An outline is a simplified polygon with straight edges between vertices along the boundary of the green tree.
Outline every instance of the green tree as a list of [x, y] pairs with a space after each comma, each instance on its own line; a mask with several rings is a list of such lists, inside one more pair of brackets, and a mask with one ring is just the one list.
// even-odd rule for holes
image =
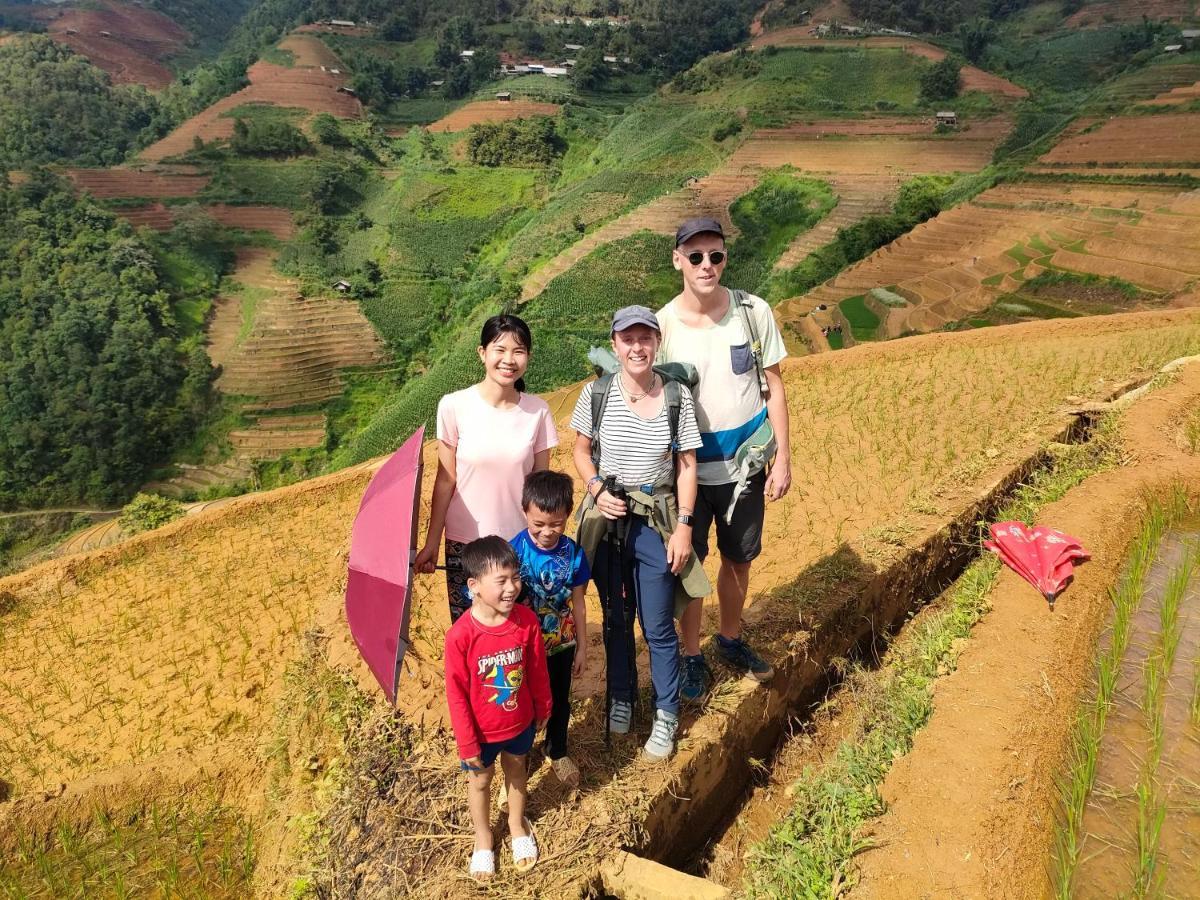
[[34, 170], [25, 184], [0, 186], [0, 273], [0, 505], [83, 501], [109, 504], [125, 496], [187, 433], [180, 392], [189, 374], [193, 376], [185, 406], [192, 408], [203, 399], [212, 371], [180, 356], [175, 339], [177, 328], [152, 251], [127, 224], [85, 198], [76, 197], [69, 183], [42, 170]]
[[920, 77], [920, 90], [921, 96], [924, 100], [937, 102], [952, 99], [959, 95], [961, 63], [950, 54], [940, 61], [931, 65]]
[[157, 528], [183, 516], [185, 512], [183, 505], [178, 501], [158, 494], [139, 492], [122, 510], [119, 520], [120, 526], [126, 533], [135, 534]]
[[603, 60], [603, 53], [598, 47], [589, 47], [580, 53], [572, 74], [572, 78], [576, 85], [584, 90], [594, 91], [602, 88], [609, 80], [611, 73], [608, 65]]
[[158, 137], [154, 124], [159, 111], [156, 99], [141, 86], [113, 86], [106, 74], [69, 49], [44, 36], [34, 36], [0, 46], [0, 169], [56, 162], [90, 165], [110, 165], [122, 161], [128, 153]]
[[969, 22], [965, 22], [959, 26], [959, 38], [963, 53], [967, 60], [976, 63], [980, 62], [987, 47], [995, 37], [995, 25], [992, 20], [984, 18], [978, 18]]

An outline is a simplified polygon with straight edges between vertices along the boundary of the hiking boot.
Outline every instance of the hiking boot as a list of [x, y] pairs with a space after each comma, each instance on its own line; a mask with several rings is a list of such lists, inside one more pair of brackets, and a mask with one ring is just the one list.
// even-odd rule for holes
[[681, 697], [687, 702], [695, 702], [701, 699], [707, 691], [712, 679], [712, 674], [703, 655], [692, 656], [686, 655], [682, 657], [680, 688]]
[[770, 680], [774, 673], [773, 669], [742, 640], [738, 638], [730, 640], [718, 634], [715, 641], [717, 651], [722, 660], [729, 666], [742, 672], [748, 677], [760, 683], [764, 683]]
[[674, 739], [678, 728], [678, 717], [663, 710], [657, 710], [654, 723], [650, 737], [643, 748], [646, 755], [657, 761], [665, 760], [673, 754], [675, 747]]
[[632, 716], [632, 705], [629, 701], [619, 700], [612, 700], [609, 710], [609, 728], [612, 733], [619, 734], [629, 734]]
[[578, 788], [580, 781], [580, 771], [568, 755], [551, 761], [551, 768], [560, 783], [571, 788]]

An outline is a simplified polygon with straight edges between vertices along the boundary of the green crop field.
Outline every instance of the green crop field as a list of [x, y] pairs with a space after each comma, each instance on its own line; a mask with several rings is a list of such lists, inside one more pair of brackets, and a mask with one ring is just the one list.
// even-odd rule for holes
[[212, 180], [202, 193], [200, 198], [207, 202], [260, 203], [294, 209], [303, 208], [317, 178], [317, 159], [298, 159], [283, 161], [231, 158], [225, 158], [215, 166]]
[[[699, 95], [700, 101], [734, 109], [742, 107], [748, 111], [748, 123], [755, 126], [781, 126], [801, 115], [823, 115], [868, 112], [885, 109], [900, 113], [915, 112], [919, 106], [919, 76], [930, 64], [916, 56], [899, 50], [824, 50], [782, 49], [775, 52], [761, 52], [745, 57], [741, 69], [732, 79], [714, 79], [713, 88]], [[701, 69], [705, 66], [722, 68], [719, 61], [699, 64]]]
[[839, 308], [850, 324], [853, 336], [858, 342], [876, 340], [878, 336], [878, 331], [881, 321], [874, 311], [867, 306], [864, 295], [860, 295], [842, 300], [839, 304]]

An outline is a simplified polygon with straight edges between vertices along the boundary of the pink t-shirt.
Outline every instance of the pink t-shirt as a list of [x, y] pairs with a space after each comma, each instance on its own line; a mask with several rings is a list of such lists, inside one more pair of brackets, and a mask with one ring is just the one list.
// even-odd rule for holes
[[527, 525], [520, 505], [524, 478], [533, 468], [535, 454], [558, 445], [557, 429], [547, 403], [537, 397], [522, 392], [517, 406], [509, 409], [497, 409], [483, 400], [475, 386], [443, 396], [439, 403], [437, 415], [437, 437], [456, 451], [457, 486], [446, 513], [446, 539], [462, 542], [493, 534], [509, 540]]

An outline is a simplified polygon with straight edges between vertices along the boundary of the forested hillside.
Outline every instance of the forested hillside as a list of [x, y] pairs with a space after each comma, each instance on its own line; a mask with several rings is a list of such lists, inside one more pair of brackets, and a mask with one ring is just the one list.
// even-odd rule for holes
[[27, 182], [16, 186], [0, 182], [0, 316], [0, 507], [82, 501], [108, 504], [123, 498], [192, 426], [202, 411], [211, 381], [211, 368], [201, 348], [185, 359], [178, 350], [177, 329], [163, 278], [150, 247], [125, 223], [86, 199], [77, 198], [66, 182], [37, 170]]
[[81, 56], [43, 36], [35, 36], [0, 46], [0, 169], [55, 162], [103, 165], [118, 163], [128, 151], [143, 142], [156, 116], [157, 102], [143, 87], [112, 85], [107, 76]]

